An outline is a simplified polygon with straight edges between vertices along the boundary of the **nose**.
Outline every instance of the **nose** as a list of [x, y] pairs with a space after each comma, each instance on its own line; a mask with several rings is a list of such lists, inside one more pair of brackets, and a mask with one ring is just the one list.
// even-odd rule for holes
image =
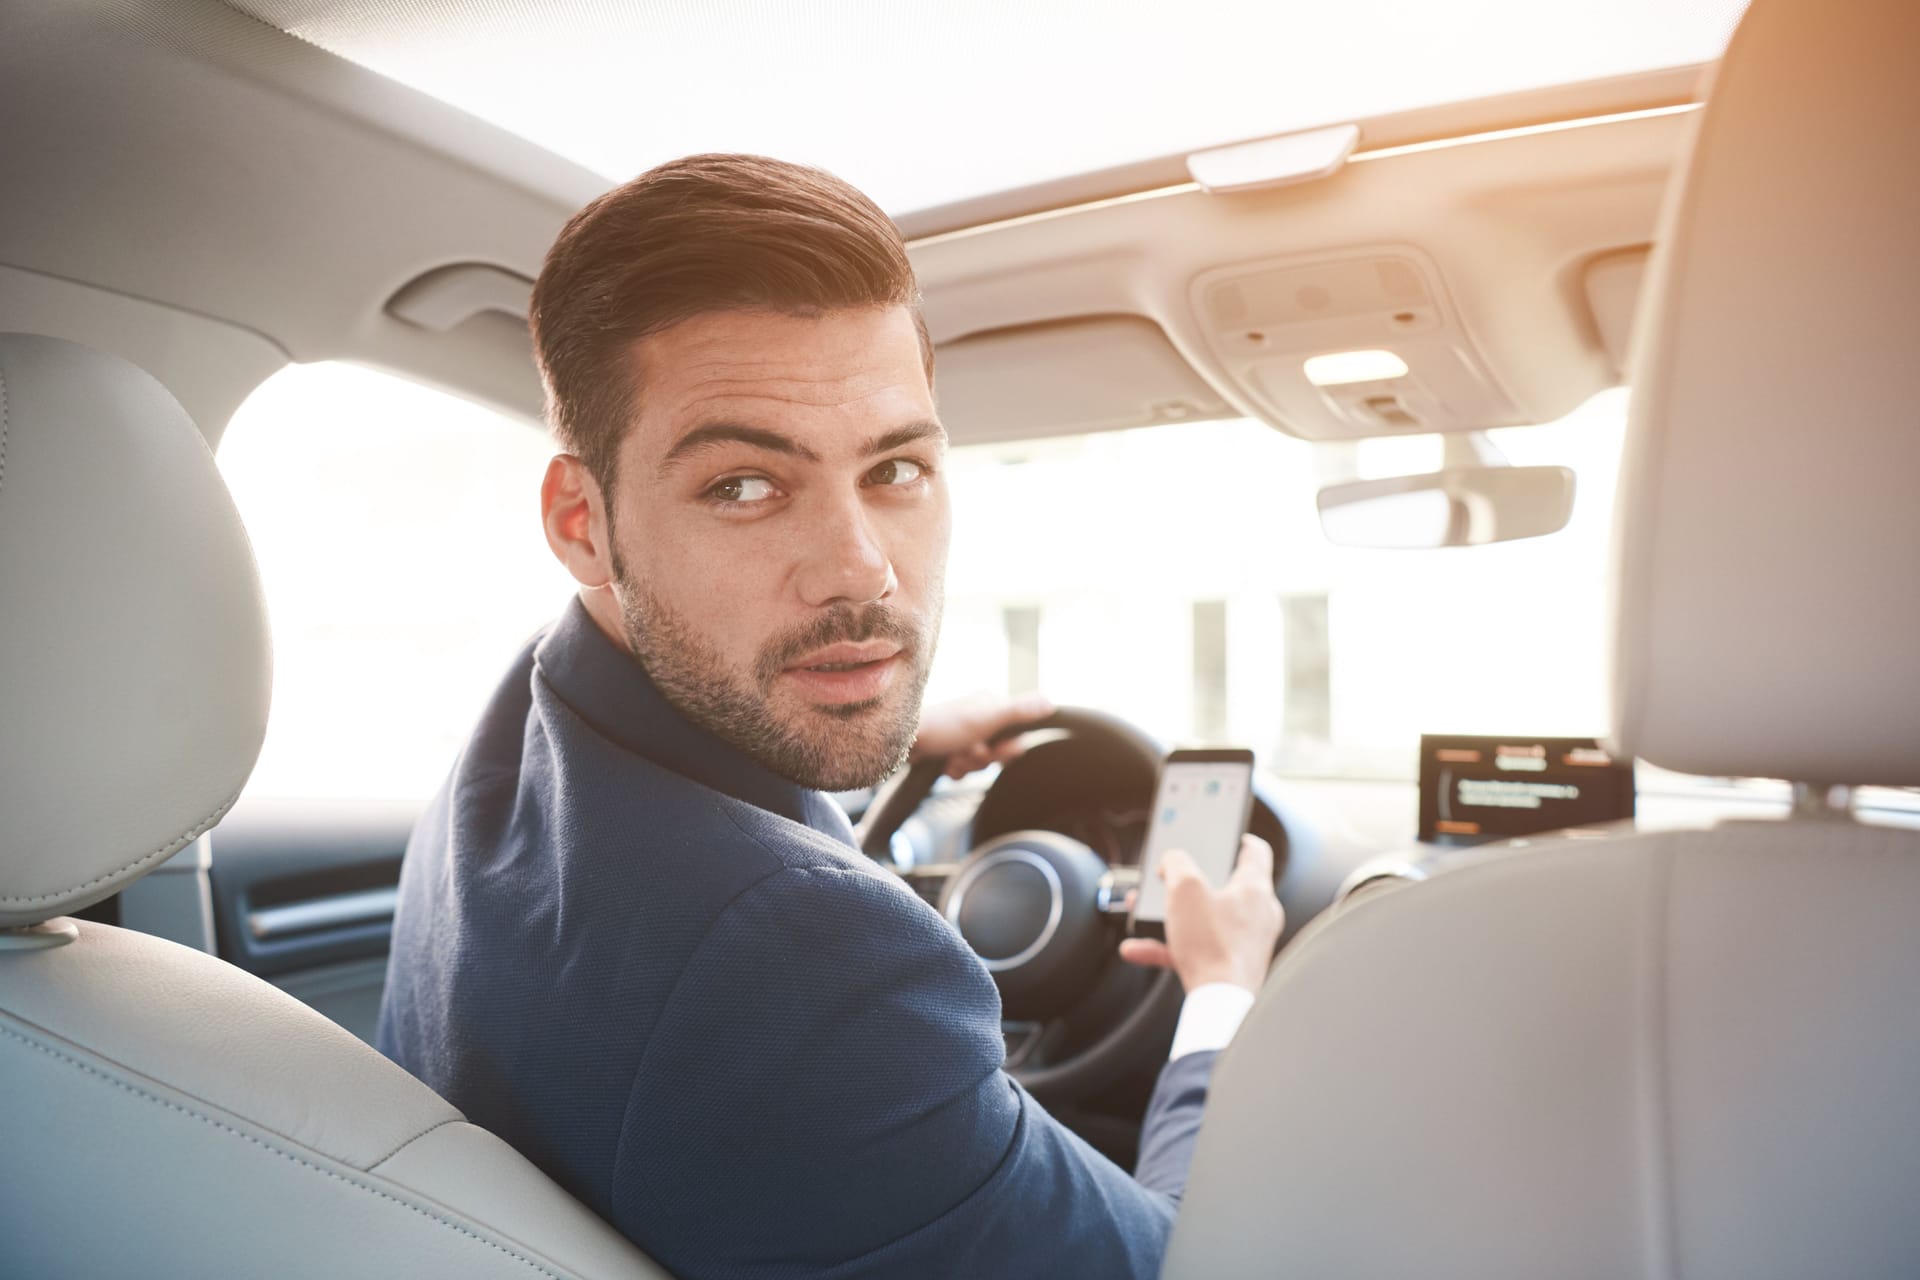
[[841, 603], [863, 604], [888, 598], [899, 585], [889, 556], [875, 533], [867, 510], [856, 494], [823, 503], [816, 519], [802, 532], [805, 539], [797, 575], [799, 591], [805, 603], [815, 608]]

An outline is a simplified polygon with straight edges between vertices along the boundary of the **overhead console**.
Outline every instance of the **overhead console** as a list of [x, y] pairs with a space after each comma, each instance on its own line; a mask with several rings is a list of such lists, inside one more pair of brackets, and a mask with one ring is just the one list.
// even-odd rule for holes
[[[1657, 106], [1616, 99], [1610, 113], [1571, 100], [1537, 104], [1525, 127], [1456, 135], [1435, 119], [1417, 141], [1397, 147], [1375, 122], [1361, 121], [1358, 148], [1330, 175], [1244, 188], [1232, 173], [1202, 172], [1208, 186], [1182, 181], [1195, 156], [1163, 187], [926, 235], [909, 245], [946, 370], [945, 347], [1041, 324], [1127, 314], [1155, 324], [1178, 357], [1240, 416], [1258, 417], [1299, 438], [1332, 441], [1429, 432], [1465, 433], [1560, 420], [1598, 391], [1620, 383], [1635, 299], [1668, 177], [1689, 136], [1690, 76]], [[1109, 377], [1132, 378], [1131, 359], [1116, 354], [1086, 369], [1088, 395], [1104, 395]], [[1352, 367], [1308, 374], [1310, 358], [1376, 352], [1392, 364]], [[991, 349], [984, 338], [972, 351], [984, 372]]]
[[1237, 264], [1201, 274], [1192, 285], [1192, 306], [1220, 365], [1264, 414], [1308, 439], [1339, 439], [1387, 434], [1483, 429], [1529, 421], [1496, 383], [1449, 302], [1438, 271], [1424, 255], [1408, 245]]

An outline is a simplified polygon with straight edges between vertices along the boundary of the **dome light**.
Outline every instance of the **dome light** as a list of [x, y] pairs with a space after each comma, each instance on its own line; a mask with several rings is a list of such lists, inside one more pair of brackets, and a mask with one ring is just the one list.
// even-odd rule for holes
[[1405, 376], [1410, 371], [1404, 360], [1390, 351], [1379, 349], [1369, 349], [1326, 354], [1308, 358], [1304, 363], [1304, 372], [1311, 383], [1322, 387], [1393, 379]]

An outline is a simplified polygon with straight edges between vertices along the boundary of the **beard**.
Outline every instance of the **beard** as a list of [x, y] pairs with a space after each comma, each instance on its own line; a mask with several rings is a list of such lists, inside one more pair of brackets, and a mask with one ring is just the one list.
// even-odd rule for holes
[[[749, 671], [734, 669], [681, 613], [676, 612], [615, 564], [617, 594], [626, 639], [637, 660], [669, 702], [683, 715], [773, 772], [806, 788], [842, 792], [876, 785], [905, 764], [916, 734], [938, 618], [929, 626], [884, 603], [834, 605], [809, 622], [767, 640]], [[799, 702], [784, 714], [774, 706], [777, 680], [794, 661], [830, 644], [879, 638], [898, 644], [902, 676], [878, 697], [858, 702], [822, 705]]]

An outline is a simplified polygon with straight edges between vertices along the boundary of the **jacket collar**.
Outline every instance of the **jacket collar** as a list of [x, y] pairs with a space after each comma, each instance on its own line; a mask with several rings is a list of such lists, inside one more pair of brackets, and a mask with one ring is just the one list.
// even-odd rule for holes
[[851, 843], [851, 832], [842, 813], [830, 798], [778, 775], [706, 729], [695, 725], [667, 700], [635, 657], [605, 635], [576, 596], [535, 648], [536, 672], [562, 701], [602, 736], [624, 749], [702, 785]]

